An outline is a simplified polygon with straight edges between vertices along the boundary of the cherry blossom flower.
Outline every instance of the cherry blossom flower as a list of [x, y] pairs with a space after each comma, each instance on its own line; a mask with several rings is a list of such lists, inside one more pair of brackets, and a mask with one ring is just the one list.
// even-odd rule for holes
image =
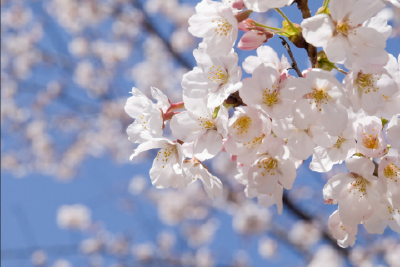
[[281, 76], [277, 69], [274, 68], [269, 65], [260, 64], [254, 71], [252, 77], [243, 79], [243, 87], [238, 91], [242, 99], [247, 105], [251, 106], [260, 111], [265, 115], [274, 118], [280, 119], [285, 117], [291, 115], [291, 108], [294, 101], [287, 96], [282, 98], [281, 94], [282, 88], [285, 88], [285, 85], [288, 79], [281, 83]]
[[353, 125], [356, 135], [357, 144], [356, 146], [357, 150], [365, 156], [378, 158], [383, 156], [387, 150], [387, 144], [384, 138], [382, 130], [382, 124], [381, 120], [374, 116], [364, 116], [362, 115], [355, 121]]
[[[133, 96], [128, 99], [125, 106], [125, 112], [131, 117], [135, 119], [135, 122], [130, 125], [127, 129], [128, 138], [131, 142], [136, 143], [144, 142], [153, 138], [160, 137], [162, 136], [164, 123], [163, 118], [162, 112], [159, 107], [146, 97], [141, 91], [134, 87], [133, 86], [132, 91]], [[165, 101], [166, 96], [161, 93], [158, 89], [152, 87], [152, 94], [157, 97], [156, 100], [160, 99], [159, 104], [161, 106], [165, 109], [167, 105]]]
[[291, 189], [296, 176], [296, 167], [292, 160], [285, 156], [284, 141], [279, 139], [275, 140], [272, 135], [268, 140], [265, 153], [257, 157], [257, 158], [249, 171], [248, 180], [249, 180], [248, 187], [256, 189], [259, 194], [272, 194], [277, 190], [278, 182], [286, 189]]
[[379, 204], [381, 210], [385, 211], [384, 216], [378, 214], [371, 209], [368, 214], [364, 216], [363, 224], [368, 233], [373, 234], [383, 234], [384, 230], [388, 226], [393, 230], [400, 234], [400, 212], [399, 207], [395, 208], [392, 203], [387, 197], [384, 197]]
[[195, 162], [187, 161], [184, 165], [187, 177], [193, 177], [192, 180], [196, 180], [200, 179], [202, 182], [205, 190], [208, 196], [212, 199], [214, 199], [214, 197], [221, 198], [223, 194], [223, 188], [222, 183], [217, 177], [212, 175], [206, 167], [202, 164], [198, 162]]
[[392, 117], [389, 123], [386, 131], [386, 135], [390, 145], [394, 148], [400, 150], [400, 113]]
[[293, 124], [298, 128], [304, 130], [312, 123], [316, 122], [321, 125], [328, 134], [336, 136], [343, 132], [347, 126], [348, 118], [347, 111], [343, 105], [347, 105], [347, 98], [341, 84], [336, 79], [331, 73], [320, 69], [312, 69], [307, 73], [306, 78], [289, 79], [285, 87], [281, 92], [280, 98], [289, 98], [296, 100], [292, 108], [293, 114]]
[[357, 231], [357, 226], [344, 225], [340, 218], [338, 209], [329, 217], [329, 228], [334, 238], [337, 239], [337, 242], [339, 246], [345, 248], [349, 246], [353, 247], [355, 243]]
[[173, 136], [185, 142], [194, 142], [193, 147], [193, 155], [201, 161], [212, 158], [220, 152], [223, 144], [222, 139], [227, 137], [227, 133], [228, 113], [225, 107], [221, 106], [218, 113], [217, 117], [213, 118], [214, 109], [207, 107], [206, 99], [196, 99], [184, 98], [185, 107], [187, 111], [174, 115], [171, 120], [171, 129]]
[[210, 57], [202, 47], [201, 45], [199, 49], [195, 49], [193, 53], [196, 59], [198, 66], [191, 71], [184, 75], [182, 80], [183, 94], [190, 98], [208, 98], [207, 105], [210, 108], [214, 108], [222, 104], [227, 97], [241, 88], [242, 84], [240, 80], [242, 76], [241, 68], [237, 66], [238, 58], [237, 54], [232, 51], [227, 55], [214, 58]]
[[[258, 113], [258, 117], [253, 117], [253, 119], [256, 123], [253, 125], [257, 125], [257, 122], [259, 122], [258, 126], [261, 130], [261, 134], [257, 131], [250, 131], [249, 138], [244, 140], [235, 138], [235, 134], [228, 135], [228, 138], [224, 144], [224, 147], [227, 152], [233, 155], [237, 156], [237, 161], [241, 163], [245, 163], [249, 164], [254, 162], [255, 158], [257, 157], [257, 153], [261, 154], [265, 152], [265, 143], [271, 132], [271, 123], [269, 119], [265, 117]], [[241, 118], [243, 117], [239, 117], [234, 123], [231, 129], [230, 133], [235, 133], [234, 131], [238, 129], [241, 125], [240, 122], [246, 120]], [[254, 115], [252, 108], [244, 108], [245, 111], [250, 111], [248, 115]], [[240, 114], [242, 111], [242, 109], [237, 109], [238, 112], [235, 114]], [[230, 119], [230, 124], [235, 120]], [[234, 124], [238, 121], [237, 125]], [[253, 134], [251, 137], [251, 132]]]
[[338, 137], [331, 136], [325, 132], [319, 124], [312, 124], [308, 125], [305, 129], [300, 129], [295, 127], [292, 122], [293, 118], [284, 118], [286, 119], [274, 120], [272, 122], [272, 130], [274, 134], [283, 139], [288, 139], [287, 146], [292, 156], [296, 158], [301, 160], [305, 160], [313, 154], [315, 146], [319, 146], [327, 148], [333, 146], [337, 141]]
[[384, 65], [388, 62], [388, 57], [387, 53], [384, 49], [386, 45], [386, 41], [390, 34], [391, 29], [383, 18], [373, 19], [370, 18], [385, 6], [382, 1], [370, 0], [354, 1], [340, 0], [330, 1], [329, 8], [330, 15], [324, 14], [318, 14], [310, 18], [304, 20], [301, 24], [303, 36], [307, 42], [317, 47], [322, 47], [331, 62], [345, 64], [349, 67], [357, 58], [361, 58], [372, 63]]
[[81, 230], [85, 229], [89, 227], [91, 223], [91, 212], [86, 206], [79, 204], [73, 205], [64, 205], [59, 208], [57, 212], [57, 222], [60, 228], [80, 229]]
[[293, 0], [243, 0], [244, 3], [247, 8], [252, 10], [256, 12], [265, 12], [269, 10], [270, 9], [276, 8], [280, 8], [292, 4]]
[[356, 143], [354, 138], [353, 121], [353, 115], [349, 110], [349, 118], [347, 127], [338, 137], [336, 143], [332, 147], [328, 148], [320, 147], [320, 146], [315, 148], [313, 156], [312, 161], [309, 166], [311, 170], [319, 172], [326, 172], [331, 170], [334, 164], [341, 164], [345, 159], [349, 158], [356, 153]]
[[376, 176], [373, 176], [375, 166], [369, 158], [360, 158], [356, 157], [345, 160], [346, 165], [350, 172], [336, 175], [331, 178], [324, 187], [323, 192], [325, 201], [337, 202], [340, 218], [344, 225], [354, 227], [361, 222], [363, 218], [369, 211], [371, 209], [378, 214], [382, 214], [381, 206], [379, 204], [386, 190], [386, 185], [381, 182]]
[[[239, 143], [245, 143], [254, 141], [256, 137], [260, 137], [265, 130], [265, 127], [269, 127], [267, 123], [262, 122], [266, 119], [250, 107], [243, 106], [235, 108], [235, 112], [228, 122], [228, 132], [229, 136], [234, 140]], [[261, 125], [264, 127], [259, 127]]]
[[381, 181], [385, 184], [387, 184], [387, 190], [386, 194], [390, 201], [396, 208], [400, 208], [400, 157], [396, 149], [390, 149], [389, 153], [384, 157], [382, 159], [379, 165], [378, 172], [378, 176]]
[[276, 52], [270, 47], [265, 45], [265, 46], [258, 47], [256, 51], [257, 53], [257, 57], [255, 56], [248, 56], [243, 63], [243, 68], [246, 72], [251, 74], [260, 64], [267, 64], [277, 69], [280, 74], [287, 73], [287, 69], [291, 67], [291, 66], [286, 57], [283, 54], [281, 60], [279, 60], [279, 58]]
[[186, 188], [188, 184], [192, 182], [191, 178], [188, 178], [182, 168], [184, 157], [181, 144], [171, 141], [166, 138], [153, 138], [151, 140], [141, 143], [130, 157], [131, 160], [142, 152], [152, 149], [161, 148], [153, 162], [153, 165], [149, 172], [152, 183], [154, 185], [158, 188], [167, 188], [171, 186], [174, 188], [182, 189]]
[[242, 50], [254, 50], [261, 46], [264, 43], [268, 41], [268, 39], [272, 38], [274, 34], [266, 32], [266, 33], [256, 30], [250, 30], [243, 35], [238, 44], [237, 47]]
[[206, 53], [213, 57], [217, 57], [229, 54], [237, 38], [238, 32], [238, 22], [234, 15], [232, 8], [220, 2], [216, 2], [209, 0], [204, 0], [196, 5], [196, 14], [189, 19], [190, 28], [189, 26], [189, 32], [196, 37], [204, 38], [203, 41], [206, 45]]
[[249, 187], [249, 172], [252, 167], [250, 164], [238, 164], [237, 168], [239, 173], [234, 177], [238, 182], [246, 186], [245, 193], [246, 197], [251, 199], [257, 197], [259, 205], [267, 208], [275, 204], [277, 207], [279, 215], [282, 213], [283, 207], [282, 196], [283, 198], [283, 189], [282, 185], [278, 183], [274, 193], [270, 194], [265, 194], [259, 193], [256, 187]]
[[372, 116], [385, 106], [385, 100], [392, 97], [395, 93], [399, 91], [397, 83], [392, 78], [385, 68], [368, 65], [360, 68], [353, 68], [353, 70], [347, 74], [343, 82], [352, 103], [353, 110], [358, 111], [361, 107], [365, 112], [366, 114]]

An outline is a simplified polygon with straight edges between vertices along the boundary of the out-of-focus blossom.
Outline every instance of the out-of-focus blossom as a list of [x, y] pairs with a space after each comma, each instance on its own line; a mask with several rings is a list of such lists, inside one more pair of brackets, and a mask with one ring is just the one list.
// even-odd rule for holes
[[64, 205], [59, 208], [57, 212], [57, 222], [60, 228], [74, 229], [78, 229], [83, 230], [90, 226], [91, 222], [91, 211], [86, 206], [79, 204], [73, 205]]

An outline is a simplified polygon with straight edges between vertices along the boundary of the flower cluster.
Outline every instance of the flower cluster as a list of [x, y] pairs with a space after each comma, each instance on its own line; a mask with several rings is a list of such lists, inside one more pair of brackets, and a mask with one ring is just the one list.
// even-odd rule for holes
[[[369, 233], [382, 233], [387, 225], [400, 234], [400, 157], [398, 153], [400, 146], [400, 70], [396, 58], [385, 51], [386, 41], [392, 29], [382, 17], [373, 17], [386, 5], [380, 0], [326, 0], [316, 15], [306, 19], [299, 25], [293, 24], [279, 8], [292, 4], [287, 0], [203, 1], [196, 6], [196, 14], [189, 19], [189, 33], [204, 39], [193, 52], [198, 65], [182, 77], [183, 102], [173, 103], [158, 89], [152, 87], [152, 97], [157, 100], [157, 105], [134, 87], [124, 109], [136, 121], [127, 128], [130, 142], [140, 143], [132, 155], [131, 159], [144, 151], [160, 148], [150, 170], [151, 181], [158, 189], [171, 187], [181, 189], [200, 179], [210, 199], [223, 196], [222, 182], [211, 173], [203, 162], [213, 158], [220, 152], [228, 153], [237, 166], [236, 180], [245, 186], [245, 193], [248, 198], [257, 198], [260, 206], [269, 207], [275, 204], [281, 214], [283, 189], [291, 190], [296, 177], [296, 169], [312, 155], [310, 169], [317, 172], [329, 172], [335, 164], [345, 163], [350, 172], [333, 176], [323, 188], [324, 201], [328, 204], [338, 204], [338, 209], [329, 218], [329, 228], [341, 247], [354, 246], [358, 224], [362, 223]], [[308, 48], [322, 47], [323, 51], [311, 58], [313, 66], [298, 77], [288, 75], [292, 66], [284, 56], [280, 59], [272, 48], [262, 44], [275, 35], [285, 36], [297, 46], [306, 43]], [[248, 19], [251, 12], [263, 12], [275, 8], [285, 19], [283, 29], [269, 27]], [[239, 29], [246, 32], [237, 46], [244, 50], [257, 49], [257, 57], [251, 56], [244, 60], [243, 69], [253, 76], [242, 79], [242, 71], [233, 47], [237, 39]], [[335, 67], [347, 76], [340, 82], [330, 71]], [[172, 132], [172, 138], [163, 137], [167, 124]], [[343, 64], [349, 71], [341, 70], [334, 64]], [[249, 38], [249, 31], [261, 38]]]

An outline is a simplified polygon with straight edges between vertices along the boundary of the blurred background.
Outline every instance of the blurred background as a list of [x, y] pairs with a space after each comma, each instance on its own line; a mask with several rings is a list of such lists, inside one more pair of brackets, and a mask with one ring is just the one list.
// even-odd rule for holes
[[[1, 0], [1, 266], [44, 266], [59, 267], [82, 266], [271, 266], [400, 266], [400, 236], [388, 228], [383, 235], [369, 235], [361, 225], [354, 248], [340, 249], [327, 230], [328, 218], [337, 206], [323, 204], [322, 187], [335, 173], [347, 171], [345, 165], [336, 166], [330, 173], [322, 175], [308, 170], [308, 161], [300, 167], [293, 189], [285, 193], [283, 215], [278, 215], [275, 205], [268, 209], [259, 206], [255, 200], [246, 199], [243, 186], [234, 179], [236, 166], [225, 152], [206, 163], [224, 185], [224, 199], [210, 201], [200, 183], [194, 183], [184, 190], [158, 190], [151, 186], [148, 172], [157, 151], [151, 151], [130, 163], [129, 156], [135, 147], [127, 138], [125, 130], [133, 121], [123, 109], [132, 87], [137, 87], [150, 97], [150, 86], [158, 87], [173, 101], [181, 101], [182, 90], [180, 84], [183, 75], [196, 64], [191, 52], [201, 40], [191, 36], [188, 31], [188, 19], [195, 11], [197, 0]], [[400, 51], [400, 10], [390, 5], [377, 15], [387, 18], [394, 29], [386, 50], [397, 58]], [[251, 18], [268, 26], [281, 27], [281, 18], [271, 10], [265, 14], [252, 14]], [[306, 52], [290, 45], [301, 70], [310, 67]], [[282, 8], [293, 22], [300, 23], [302, 19], [297, 5]], [[280, 56], [288, 54], [276, 36], [267, 42]], [[236, 48], [240, 63], [255, 51], [242, 51]], [[310, 6], [313, 15], [322, 4], [323, 0], [311, 0]], [[344, 75], [335, 73], [340, 81]]]

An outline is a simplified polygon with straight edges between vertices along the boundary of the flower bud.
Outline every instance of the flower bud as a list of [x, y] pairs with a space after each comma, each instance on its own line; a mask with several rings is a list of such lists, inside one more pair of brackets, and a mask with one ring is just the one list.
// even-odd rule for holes
[[247, 10], [243, 11], [235, 15], [236, 18], [239, 23], [247, 19], [248, 19], [248, 18], [253, 11], [251, 10]]
[[239, 42], [237, 47], [243, 50], [252, 50], [256, 49], [262, 45], [263, 43], [267, 42], [268, 39], [273, 37], [273, 34], [269, 32], [264, 32], [256, 30], [252, 30], [250, 31], [249, 31], [244, 34]]

